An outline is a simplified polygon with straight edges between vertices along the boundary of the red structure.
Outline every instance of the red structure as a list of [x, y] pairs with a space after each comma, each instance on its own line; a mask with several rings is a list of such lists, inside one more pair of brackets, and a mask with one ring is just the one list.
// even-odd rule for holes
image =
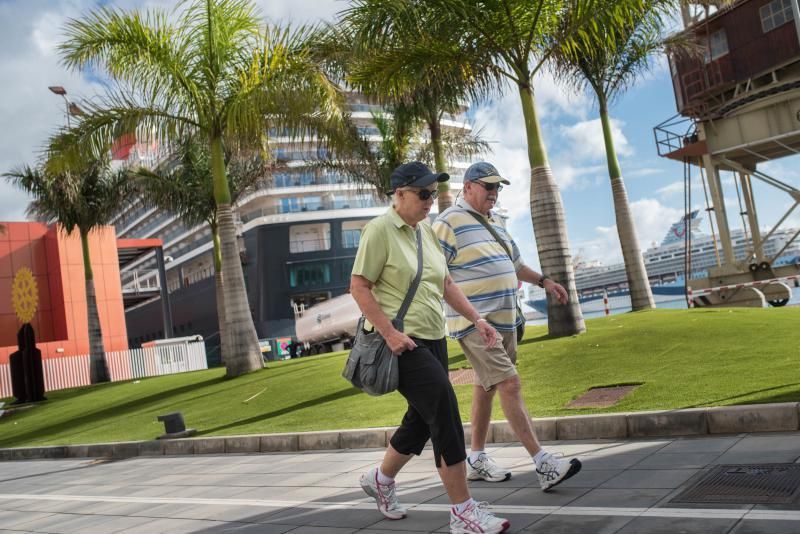
[[[83, 260], [79, 235], [75, 233], [69, 236], [54, 225], [28, 222], [1, 223], [5, 229], [0, 235], [0, 364], [8, 363], [9, 354], [16, 350], [17, 332], [21, 326], [12, 302], [12, 288], [15, 275], [23, 268], [31, 269], [38, 291], [38, 300], [36, 312], [31, 322], [35, 330], [37, 343], [44, 359], [89, 354], [89, 346]], [[128, 346], [120, 278], [117, 244], [113, 227], [104, 227], [90, 234], [90, 246], [98, 308], [106, 352], [126, 350]]]
[[[678, 114], [657, 126], [654, 132], [659, 155], [681, 162], [684, 168], [684, 194], [688, 207], [693, 197], [705, 200], [718, 263], [697, 276], [691, 276], [691, 233], [687, 233], [687, 297], [690, 306], [783, 306], [791, 300], [792, 290], [787, 282], [796, 280], [800, 266], [782, 261], [781, 255], [800, 236], [797, 232], [776, 251], [767, 252], [765, 245], [782, 227], [791, 212], [800, 206], [800, 190], [791, 181], [766, 174], [765, 165], [780, 158], [800, 154], [800, 2], [796, 0], [699, 0], [682, 3], [681, 11], [684, 26], [679, 40], [697, 43], [698, 55], [676, 47], [668, 53]], [[737, 254], [729, 226], [739, 215], [746, 235], [744, 255]], [[756, 201], [755, 182], [786, 195], [782, 201], [771, 200], [758, 207]], [[692, 197], [693, 172], [698, 173], [703, 192]], [[766, 212], [775, 223], [765, 231], [759, 212]], [[727, 214], [728, 205], [739, 207], [738, 213]]]
[[699, 15], [698, 21], [684, 30], [706, 51], [698, 57], [690, 54], [672, 54], [670, 58], [672, 77], [678, 111], [681, 115], [703, 119], [710, 114], [720, 116], [731, 110], [723, 105], [756, 87], [770, 85], [779, 86], [781, 70], [793, 67], [800, 52], [800, 45], [792, 4], [795, 0], [740, 0], [720, 7], [706, 16]]

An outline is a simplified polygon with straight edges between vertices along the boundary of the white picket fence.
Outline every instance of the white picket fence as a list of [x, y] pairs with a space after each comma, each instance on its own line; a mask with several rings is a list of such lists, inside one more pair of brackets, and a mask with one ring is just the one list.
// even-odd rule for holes
[[[120, 381], [206, 369], [208, 369], [204, 342], [187, 344], [134, 349], [106, 353], [106, 359], [112, 381]], [[89, 385], [89, 355], [87, 355], [43, 359], [43, 371], [46, 391], [50, 391]], [[0, 364], [0, 398], [12, 396], [10, 364]]]

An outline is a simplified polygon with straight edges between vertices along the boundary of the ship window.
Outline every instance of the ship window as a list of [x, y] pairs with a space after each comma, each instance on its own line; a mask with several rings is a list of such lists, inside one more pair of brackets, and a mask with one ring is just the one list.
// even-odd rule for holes
[[331, 232], [330, 223], [319, 223], [313, 224], [294, 225], [290, 226], [290, 252], [295, 253], [310, 252], [324, 250], [329, 250], [331, 247]]
[[355, 258], [347, 258], [342, 260], [341, 261], [341, 265], [340, 282], [350, 283], [352, 270], [354, 263]]
[[274, 186], [279, 188], [286, 187], [290, 187], [295, 186], [294, 179], [293, 175], [286, 173], [276, 173], [274, 176]]
[[791, 4], [791, 0], [774, 0], [759, 9], [763, 32], [766, 33], [788, 22], [793, 20], [793, 12]]
[[348, 230], [343, 230], [342, 234], [343, 236], [343, 248], [358, 248], [360, 242], [361, 230], [359, 229], [352, 229]]
[[[705, 62], [707, 63], [729, 53], [727, 38], [724, 28], [710, 35], [709, 40], [709, 47], [705, 52]], [[710, 48], [710, 58], [709, 55], [709, 50]]]
[[290, 213], [300, 211], [300, 203], [298, 197], [292, 197], [288, 198], [282, 198], [280, 212], [283, 213]]
[[344, 221], [342, 224], [342, 236], [343, 248], [358, 248], [363, 227], [367, 224], [368, 220], [357, 220], [355, 221]]
[[330, 264], [326, 262], [310, 262], [308, 263], [294, 264], [289, 266], [289, 282], [291, 288], [320, 286], [331, 282], [331, 271]]

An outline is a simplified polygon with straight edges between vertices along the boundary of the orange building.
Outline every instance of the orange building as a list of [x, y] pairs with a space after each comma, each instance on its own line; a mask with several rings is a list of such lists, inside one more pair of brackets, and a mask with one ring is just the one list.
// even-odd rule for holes
[[[21, 325], [16, 313], [12, 296], [15, 277], [27, 268], [32, 273], [38, 295], [35, 312], [31, 321], [35, 331], [37, 344], [44, 359], [89, 354], [87, 310], [82, 252], [79, 234], [75, 232], [68, 236], [55, 225], [31, 222], [0, 223], [5, 228], [0, 234], [0, 365], [8, 363], [10, 354], [17, 349], [17, 332]], [[89, 240], [98, 310], [106, 352], [126, 350], [128, 346], [120, 278], [117, 243], [113, 227], [103, 227], [91, 233]]]

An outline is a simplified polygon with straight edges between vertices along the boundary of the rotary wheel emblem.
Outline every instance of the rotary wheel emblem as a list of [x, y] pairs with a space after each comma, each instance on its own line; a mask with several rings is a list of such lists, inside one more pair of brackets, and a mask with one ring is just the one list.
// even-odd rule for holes
[[38, 300], [38, 291], [36, 283], [30, 269], [24, 267], [17, 271], [13, 281], [12, 290], [12, 302], [15, 313], [17, 317], [23, 324], [31, 321], [36, 311]]

